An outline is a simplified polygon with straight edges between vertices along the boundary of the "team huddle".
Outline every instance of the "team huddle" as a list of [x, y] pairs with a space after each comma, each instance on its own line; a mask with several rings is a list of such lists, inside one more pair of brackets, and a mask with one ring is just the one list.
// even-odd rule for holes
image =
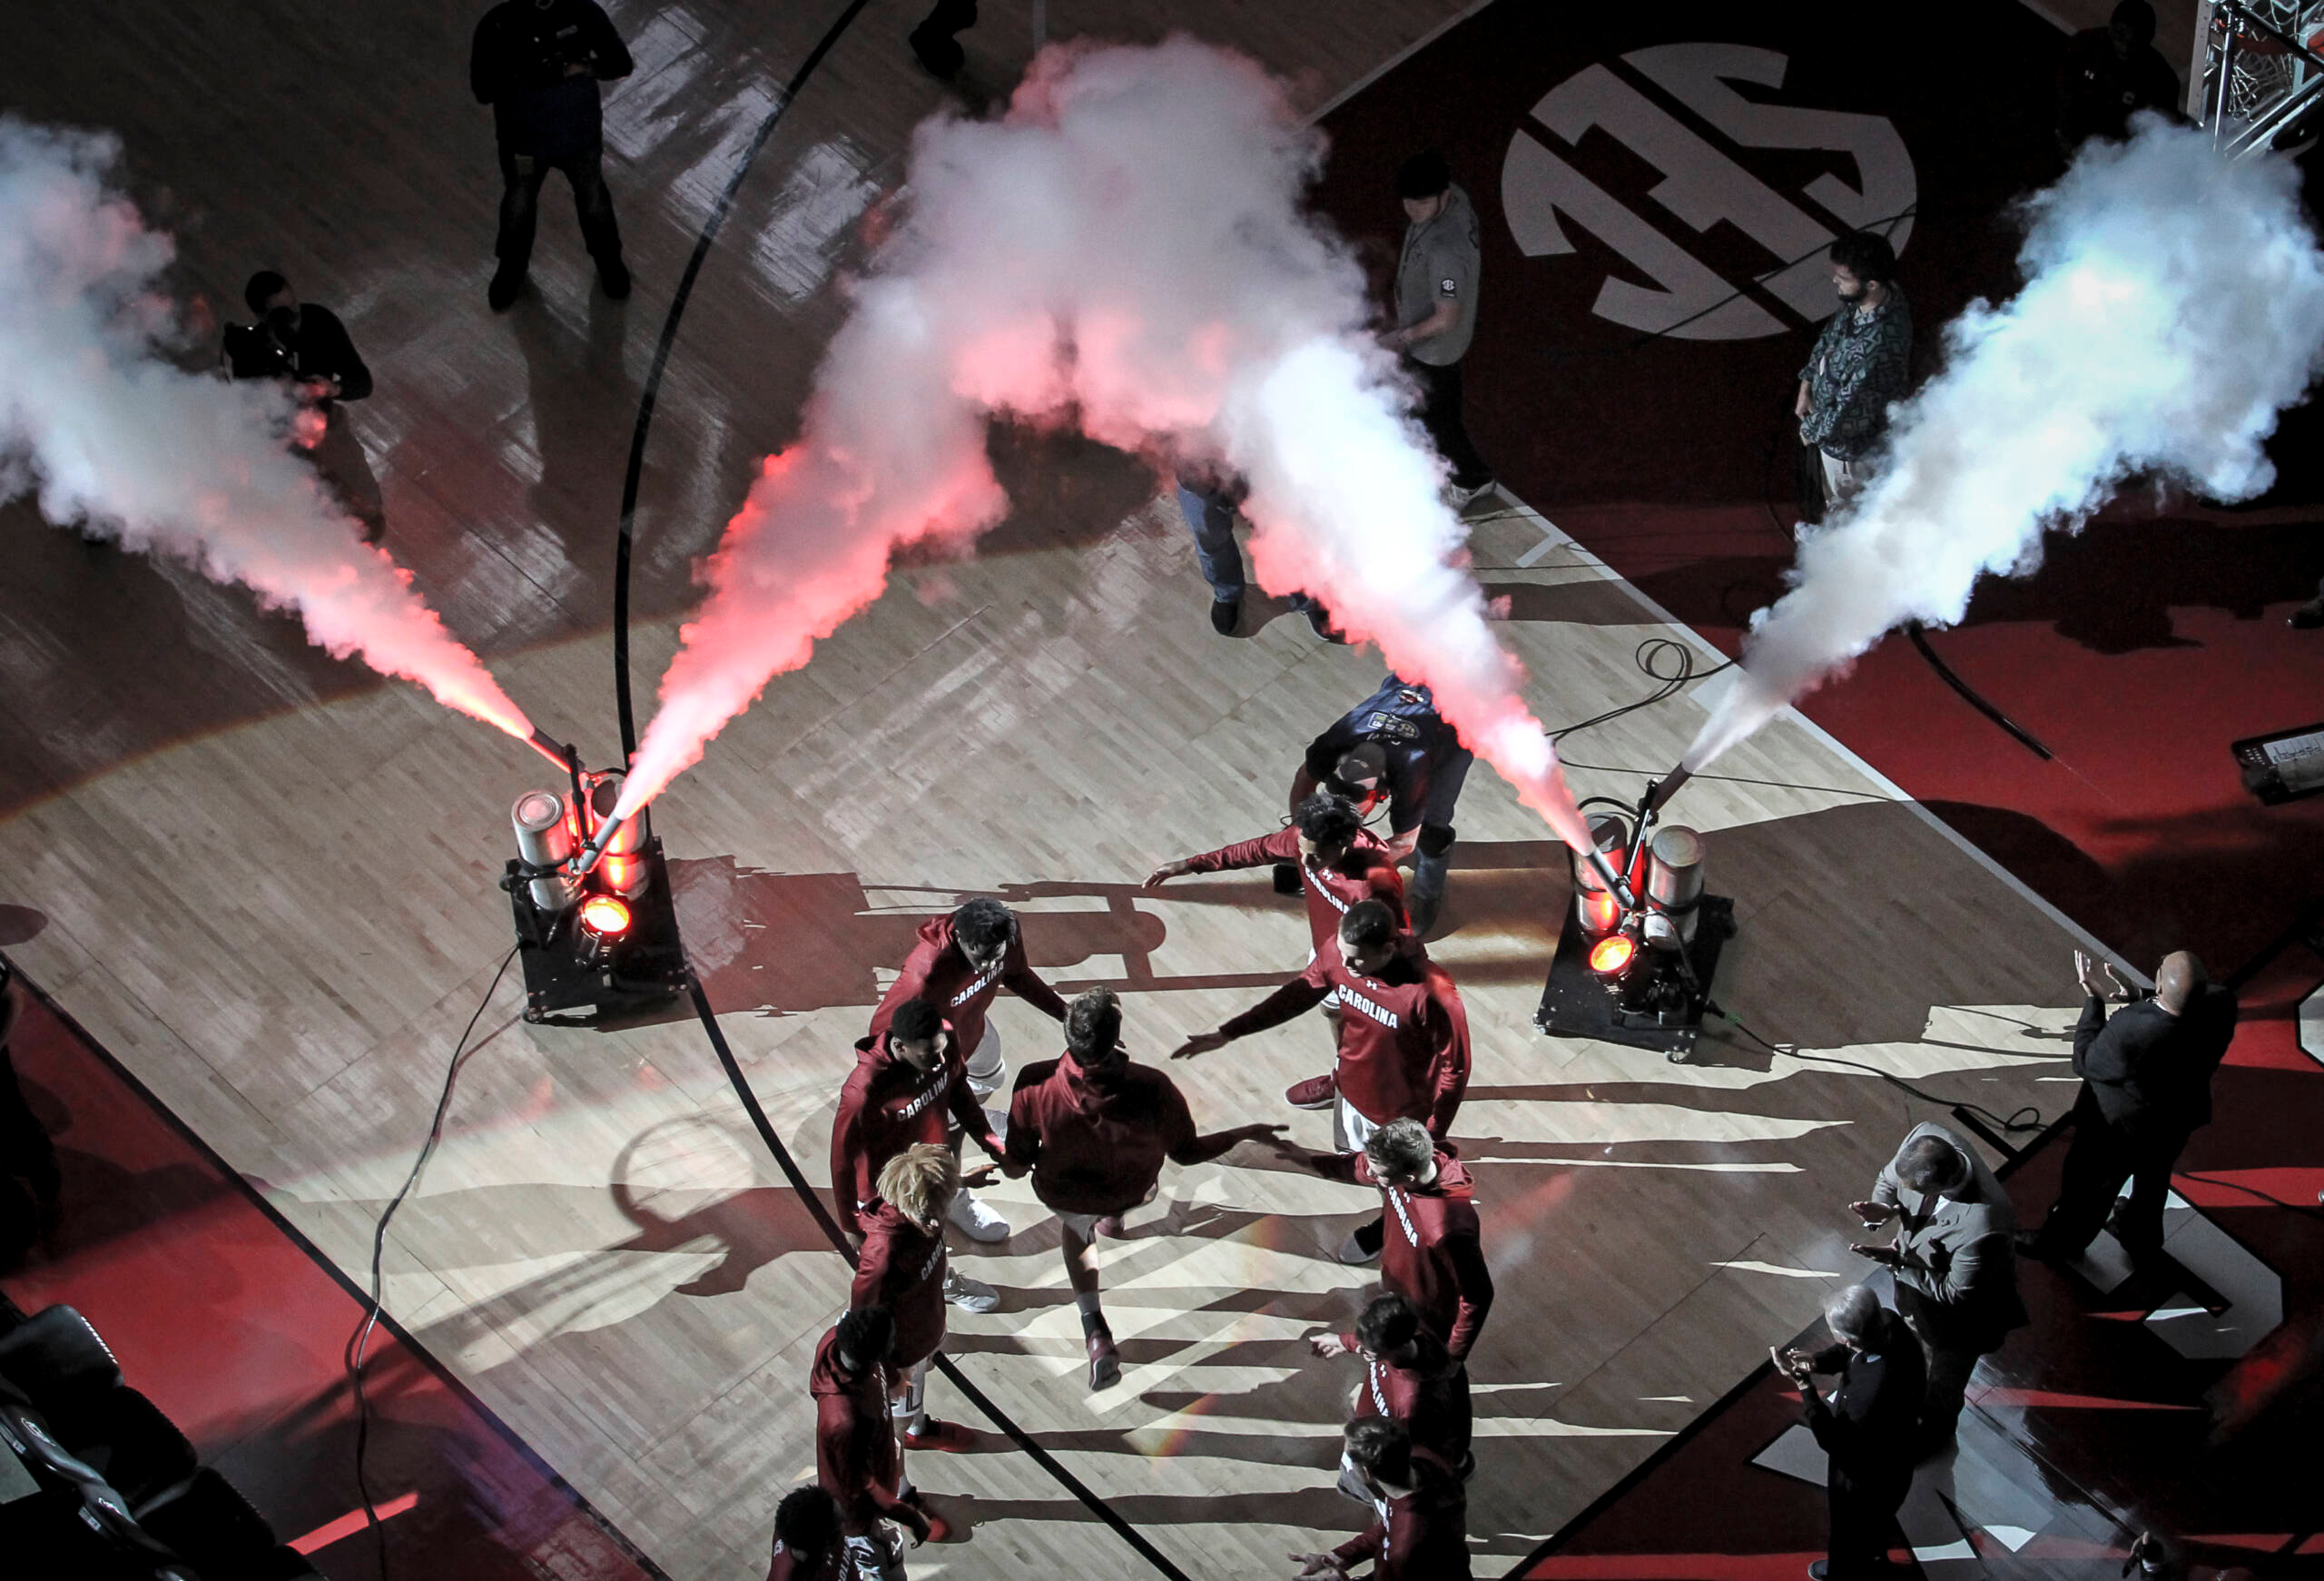
[[[1469, 1174], [1445, 1143], [1471, 1074], [1468, 1025], [1458, 991], [1411, 928], [1394, 847], [1364, 826], [1388, 787], [1380, 749], [1357, 744], [1298, 776], [1292, 821], [1277, 833], [1162, 865], [1147, 880], [1273, 865], [1292, 869], [1310, 922], [1314, 955], [1305, 969], [1256, 1005], [1179, 1045], [1171, 1059], [1193, 1058], [1321, 1009], [1336, 1035], [1334, 1068], [1286, 1091], [1291, 1106], [1333, 1112], [1333, 1148], [1316, 1152], [1290, 1143], [1280, 1122], [1203, 1131], [1169, 1074], [1128, 1058], [1118, 996], [1096, 988], [1068, 1003], [1030, 968], [1015, 914], [997, 901], [978, 898], [928, 924], [875, 1013], [840, 1098], [831, 1144], [832, 1191], [839, 1225], [857, 1251], [849, 1308], [819, 1345], [809, 1384], [817, 1408], [817, 1480], [781, 1502], [770, 1581], [872, 1581], [901, 1573], [901, 1529], [917, 1544], [944, 1532], [908, 1475], [907, 1451], [965, 1449], [975, 1436], [929, 1413], [925, 1374], [945, 1339], [947, 1305], [986, 1313], [999, 1306], [993, 1290], [951, 1267], [943, 1233], [948, 1221], [979, 1242], [1006, 1240], [1010, 1227], [970, 1190], [993, 1169], [1023, 1179], [1059, 1221], [1066, 1272], [1085, 1334], [1091, 1391], [1120, 1384], [1121, 1359], [1104, 1314], [1093, 1246], [1157, 1193], [1164, 1164], [1197, 1165], [1254, 1142], [1327, 1179], [1378, 1188], [1383, 1210], [1338, 1247], [1345, 1264], [1379, 1262], [1381, 1291], [1341, 1330], [1309, 1339], [1317, 1359], [1357, 1358], [1339, 1487], [1374, 1510], [1372, 1525], [1333, 1552], [1291, 1556], [1304, 1577], [1336, 1577], [1369, 1559], [1376, 1577], [1468, 1576], [1463, 1483], [1473, 1467], [1467, 1362], [1493, 1299]], [[1063, 1024], [1064, 1052], [1018, 1072], [1003, 1114], [984, 1108], [1008, 1072], [987, 1010], [1003, 986]], [[988, 1161], [964, 1178], [960, 1151], [972, 1139]]]

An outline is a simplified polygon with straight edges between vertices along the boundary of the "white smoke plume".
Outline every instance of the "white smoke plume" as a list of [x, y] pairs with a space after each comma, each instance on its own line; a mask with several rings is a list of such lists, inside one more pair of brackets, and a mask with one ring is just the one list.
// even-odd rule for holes
[[312, 469], [284, 446], [290, 399], [267, 380], [233, 383], [183, 371], [162, 355], [180, 332], [157, 282], [173, 252], [109, 185], [119, 147], [110, 137], [41, 128], [0, 115], [0, 499], [34, 489], [49, 520], [85, 526], [131, 548], [163, 551], [192, 562], [213, 579], [243, 582], [269, 604], [296, 608], [311, 640], [341, 658], [354, 653], [377, 671], [418, 681], [443, 703], [523, 738], [532, 727], [476, 657], [453, 638], [387, 554], [358, 541], [358, 529], [326, 495]]
[[700, 757], [708, 740], [778, 673], [803, 665], [814, 642], [879, 596], [892, 551], [922, 538], [970, 542], [1007, 508], [983, 448], [991, 415], [1069, 425], [1123, 449], [1223, 462], [1248, 479], [1254, 570], [1270, 591], [1313, 590], [1353, 637], [1374, 642], [1400, 675], [1432, 686], [1442, 714], [1571, 845], [1590, 842], [1545, 735], [1521, 698], [1521, 670], [1496, 640], [1464, 560], [1465, 529], [1440, 499], [1441, 466], [1404, 411], [1392, 359], [1368, 333], [1364, 280], [1346, 251], [1301, 209], [1322, 157], [1322, 140], [1297, 122], [1279, 84], [1245, 57], [1178, 37], [1155, 47], [1057, 47], [1041, 55], [1000, 122], [937, 119], [918, 130], [909, 169], [910, 215], [880, 252], [820, 370], [800, 442], [769, 463], [706, 568], [710, 595], [668, 672], [621, 805], [631, 813]]
[[1977, 301], [1947, 329], [1943, 372], [1895, 411], [1886, 459], [1853, 507], [1803, 539], [1787, 594], [1755, 618], [1739, 677], [1684, 755], [1684, 767], [1698, 770], [1904, 622], [1957, 623], [1982, 574], [2024, 575], [2038, 568], [2046, 529], [2077, 529], [2132, 475], [2153, 471], [2185, 479], [2217, 499], [2247, 499], [2265, 489], [2274, 475], [2261, 448], [2282, 410], [2303, 398], [2324, 349], [2324, 258], [2299, 212], [2297, 169], [2286, 159], [2221, 160], [2206, 134], [2146, 118], [2130, 143], [2087, 144], [2063, 179], [2031, 201], [2032, 227], [2019, 255], [2024, 287], [1999, 308]]

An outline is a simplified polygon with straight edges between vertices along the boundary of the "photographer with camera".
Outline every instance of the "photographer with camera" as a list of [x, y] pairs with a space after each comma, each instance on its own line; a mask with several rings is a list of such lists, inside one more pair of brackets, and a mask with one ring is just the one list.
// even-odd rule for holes
[[492, 104], [504, 189], [496, 249], [499, 263], [487, 292], [493, 311], [507, 310], [525, 285], [535, 232], [538, 193], [550, 170], [562, 170], [573, 189], [579, 225], [606, 296], [624, 300], [631, 289], [610, 196], [603, 179], [601, 82], [623, 78], [633, 70], [632, 57], [604, 11], [591, 0], [503, 0], [482, 17], [474, 35], [470, 72], [472, 91], [479, 103]]
[[380, 489], [360, 442], [353, 433], [341, 404], [367, 398], [373, 390], [372, 377], [338, 315], [319, 305], [300, 302], [283, 274], [263, 270], [250, 277], [243, 297], [257, 323], [225, 326], [222, 361], [235, 380], [272, 379], [282, 382], [312, 418], [302, 424], [295, 439], [340, 507], [361, 525], [363, 540], [374, 544], [383, 537], [386, 526]]

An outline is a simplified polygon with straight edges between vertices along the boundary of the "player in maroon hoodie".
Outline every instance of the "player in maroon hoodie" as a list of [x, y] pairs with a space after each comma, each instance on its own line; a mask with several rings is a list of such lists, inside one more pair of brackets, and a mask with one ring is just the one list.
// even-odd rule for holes
[[[1354, 905], [1373, 898], [1388, 906], [1402, 927], [1404, 920], [1403, 883], [1386, 845], [1368, 831], [1354, 804], [1324, 791], [1315, 791], [1295, 806], [1293, 822], [1275, 834], [1162, 865], [1146, 880], [1146, 887], [1157, 888], [1174, 876], [1277, 865], [1278, 876], [1288, 872], [1299, 880], [1311, 930], [1311, 961], [1333, 943], [1342, 916]], [[1295, 1107], [1327, 1110], [1334, 1102], [1334, 1078], [1330, 1072], [1295, 1083], [1285, 1094]], [[1327, 1016], [1338, 1013], [1329, 994], [1324, 1006]]]
[[846, 1581], [846, 1553], [839, 1506], [830, 1492], [816, 1483], [793, 1489], [779, 1504], [774, 1519], [774, 1539], [767, 1581]]
[[859, 1253], [849, 1304], [853, 1308], [883, 1307], [891, 1313], [897, 1329], [890, 1366], [908, 1381], [891, 1408], [906, 1448], [957, 1450], [971, 1447], [975, 1435], [959, 1426], [930, 1418], [925, 1407], [925, 1372], [946, 1336], [945, 1290], [948, 1260], [943, 1229], [950, 1197], [959, 1188], [959, 1164], [942, 1142], [919, 1142], [888, 1161], [878, 1180], [880, 1201]]
[[1440, 1338], [1421, 1322], [1417, 1310], [1404, 1296], [1390, 1291], [1366, 1305], [1353, 1333], [1315, 1335], [1309, 1342], [1317, 1357], [1361, 1356], [1367, 1374], [1355, 1387], [1353, 1401], [1354, 1418], [1381, 1417], [1403, 1424], [1417, 1447], [1431, 1451], [1466, 1479], [1472, 1469], [1472, 1410], [1465, 1366], [1451, 1358]]
[[[1357, 1155], [1305, 1153], [1305, 1161], [1327, 1179], [1380, 1186], [1388, 1227], [1379, 1254], [1383, 1289], [1404, 1296], [1455, 1362], [1464, 1362], [1478, 1338], [1493, 1298], [1492, 1282], [1483, 1256], [1472, 1181], [1458, 1159], [1437, 1148], [1426, 1130], [1416, 1122], [1400, 1120], [1378, 1130]], [[1364, 1260], [1352, 1256], [1355, 1237], [1340, 1251], [1344, 1261]], [[1288, 1156], [1297, 1150], [1277, 1149]]]
[[894, 1321], [885, 1309], [872, 1308], [848, 1310], [817, 1347], [809, 1385], [817, 1409], [816, 1447], [818, 1482], [838, 1501], [850, 1566], [868, 1581], [880, 1577], [895, 1552], [881, 1522], [891, 1519], [911, 1530], [916, 1546], [932, 1535], [932, 1518], [899, 1492], [900, 1459], [889, 1408], [898, 1383], [887, 1361], [895, 1336]]
[[1163, 1072], [1131, 1062], [1120, 1044], [1121, 1013], [1118, 999], [1110, 990], [1094, 989], [1075, 999], [1066, 1021], [1068, 1052], [1059, 1060], [1029, 1065], [1020, 1072], [1011, 1099], [1004, 1168], [1013, 1179], [1031, 1171], [1035, 1194], [1061, 1219], [1064, 1261], [1084, 1326], [1092, 1391], [1119, 1381], [1118, 1354], [1101, 1309], [1091, 1244], [1098, 1230], [1119, 1236], [1121, 1216], [1154, 1193], [1165, 1159], [1187, 1167], [1216, 1159], [1242, 1141], [1272, 1139], [1285, 1131], [1282, 1125], [1257, 1124], [1198, 1135], [1184, 1097]]
[[[950, 1023], [965, 1062], [968, 1085], [979, 1101], [999, 1090], [1007, 1072], [998, 1032], [987, 1024], [987, 1012], [1000, 987], [1006, 986], [1053, 1019], [1063, 1020], [1065, 1002], [1030, 969], [1014, 914], [998, 901], [981, 897], [967, 902], [949, 916], [931, 920], [920, 929], [914, 947], [874, 1013], [869, 1033], [879, 1039], [901, 1004], [915, 997], [931, 1002]], [[950, 1220], [976, 1241], [997, 1242], [1009, 1235], [1009, 1223], [966, 1189], [955, 1193]]]
[[[1182, 1043], [1170, 1057], [1188, 1058], [1216, 1050], [1243, 1036], [1285, 1023], [1333, 994], [1337, 998], [1334, 1144], [1345, 1151], [1359, 1149], [1376, 1128], [1400, 1117], [1421, 1121], [1439, 1141], [1447, 1134], [1469, 1081], [1471, 1055], [1466, 1011], [1449, 975], [1428, 960], [1416, 939], [1398, 929], [1390, 908], [1374, 899], [1351, 905], [1332, 939], [1303, 973], [1256, 1006]], [[1358, 1231], [1358, 1240], [1376, 1254], [1382, 1228], [1376, 1223]]]
[[[858, 1065], [843, 1085], [833, 1123], [831, 1149], [832, 1191], [838, 1223], [858, 1246], [879, 1212], [879, 1175], [889, 1161], [916, 1141], [944, 1144], [955, 1134], [970, 1134], [996, 1162], [1002, 1157], [1001, 1144], [967, 1080], [960, 1042], [931, 1003], [909, 999], [897, 1005], [882, 1031], [857, 1042]], [[996, 1310], [999, 1299], [990, 1288], [951, 1269], [946, 1264], [945, 1299], [973, 1312]]]
[[1369, 1418], [1345, 1427], [1343, 1464], [1373, 1500], [1376, 1517], [1371, 1527], [1328, 1553], [1290, 1555], [1301, 1566], [1296, 1581], [1344, 1581], [1354, 1566], [1373, 1560], [1372, 1581], [1469, 1581], [1473, 1575], [1465, 1537], [1466, 1499], [1461, 1478], [1433, 1453], [1415, 1447], [1403, 1427], [1392, 1421]]
[[1300, 877], [1315, 950], [1320, 954], [1335, 934], [1340, 919], [1351, 906], [1368, 898], [1382, 901], [1402, 923], [1403, 884], [1384, 844], [1366, 830], [1352, 804], [1321, 790], [1301, 802], [1290, 825], [1270, 835], [1165, 864], [1147, 877], [1145, 887], [1156, 889], [1175, 876], [1295, 863]]

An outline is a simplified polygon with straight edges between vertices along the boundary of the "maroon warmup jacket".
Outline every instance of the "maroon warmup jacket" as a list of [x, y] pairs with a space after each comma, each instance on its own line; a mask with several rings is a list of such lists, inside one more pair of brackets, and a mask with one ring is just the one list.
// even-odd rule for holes
[[850, 1308], [881, 1305], [890, 1309], [896, 1324], [895, 1349], [890, 1362], [898, 1370], [909, 1369], [933, 1353], [941, 1345], [947, 1329], [943, 1290], [948, 1255], [940, 1226], [932, 1236], [884, 1201], [869, 1221], [850, 1296]]
[[1304, 895], [1315, 948], [1320, 955], [1327, 941], [1336, 940], [1339, 919], [1354, 903], [1378, 898], [1391, 908], [1400, 927], [1406, 925], [1403, 879], [1388, 855], [1385, 845], [1366, 830], [1359, 830], [1347, 855], [1329, 866], [1311, 865], [1301, 857], [1298, 828], [1292, 825], [1262, 838], [1244, 841], [1187, 859], [1189, 873], [1206, 873], [1290, 863], [1296, 866], [1302, 876]]
[[858, 1065], [843, 1085], [833, 1125], [831, 1151], [832, 1192], [840, 1225], [868, 1234], [877, 1202], [876, 1180], [884, 1164], [913, 1143], [946, 1141], [950, 1123], [960, 1123], [996, 1160], [1001, 1155], [987, 1141], [989, 1124], [967, 1082], [963, 1040], [954, 1032], [943, 1059], [924, 1073], [887, 1049], [884, 1031], [857, 1042]]
[[1465, 1491], [1458, 1477], [1443, 1460], [1416, 1447], [1412, 1457], [1417, 1484], [1412, 1494], [1374, 1505], [1376, 1519], [1369, 1528], [1333, 1551], [1349, 1566], [1373, 1559], [1372, 1581], [1469, 1581], [1473, 1574], [1465, 1538]]
[[1453, 982], [1409, 939], [1379, 977], [1358, 976], [1344, 964], [1335, 933], [1317, 945], [1316, 955], [1305, 971], [1259, 1004], [1222, 1024], [1221, 1030], [1236, 1038], [1287, 1023], [1323, 1002], [1334, 988], [1339, 994], [1337, 1084], [1340, 1092], [1358, 1112], [1377, 1125], [1404, 1117], [1423, 1122], [1439, 1141], [1446, 1136], [1470, 1079], [1471, 1048], [1464, 1007]]
[[1173, 1082], [1161, 1071], [1128, 1062], [1097, 1071], [1085, 1070], [1069, 1051], [1056, 1060], [1027, 1065], [1019, 1073], [1012, 1095], [1005, 1151], [1013, 1163], [1030, 1166], [1037, 1198], [1055, 1211], [1088, 1214], [1119, 1213], [1137, 1205], [1155, 1186], [1166, 1158], [1187, 1163], [1204, 1161], [1195, 1146], [1198, 1137], [1188, 1106]]
[[901, 1467], [888, 1396], [890, 1375], [885, 1364], [871, 1364], [860, 1375], [841, 1371], [836, 1359], [837, 1329], [826, 1333], [816, 1351], [809, 1385], [817, 1409], [816, 1447], [818, 1481], [841, 1504], [843, 1531], [850, 1536], [870, 1536], [879, 1519], [903, 1507], [896, 1494]]
[[1021, 941], [1013, 941], [999, 966], [981, 974], [972, 973], [963, 954], [952, 945], [952, 922], [949, 914], [931, 920], [918, 930], [917, 942], [898, 976], [875, 1010], [870, 1030], [875, 1040], [884, 1033], [897, 1006], [916, 996], [933, 1002], [954, 1027], [963, 1057], [976, 1050], [983, 1036], [987, 1012], [1000, 987], [1006, 986], [1049, 1016], [1061, 1022], [1067, 1013], [1066, 1003], [1030, 969]]
[[[1492, 1283], [1482, 1250], [1472, 1182], [1461, 1161], [1439, 1151], [1436, 1180], [1416, 1189], [1382, 1187], [1384, 1225], [1381, 1269], [1383, 1289], [1405, 1296], [1455, 1362], [1464, 1361], [1479, 1335], [1493, 1298]], [[1377, 1185], [1365, 1155], [1357, 1153], [1323, 1161], [1325, 1177]]]
[[[1365, 1360], [1366, 1373], [1354, 1390], [1353, 1419], [1376, 1416], [1404, 1424], [1416, 1448], [1429, 1451], [1457, 1470], [1466, 1459], [1472, 1438], [1472, 1409], [1465, 1366], [1452, 1359], [1437, 1335], [1423, 1328], [1419, 1338], [1419, 1355], [1411, 1367], [1397, 1367], [1377, 1359]], [[1356, 1336], [1342, 1335], [1343, 1341], [1353, 1349]]]

